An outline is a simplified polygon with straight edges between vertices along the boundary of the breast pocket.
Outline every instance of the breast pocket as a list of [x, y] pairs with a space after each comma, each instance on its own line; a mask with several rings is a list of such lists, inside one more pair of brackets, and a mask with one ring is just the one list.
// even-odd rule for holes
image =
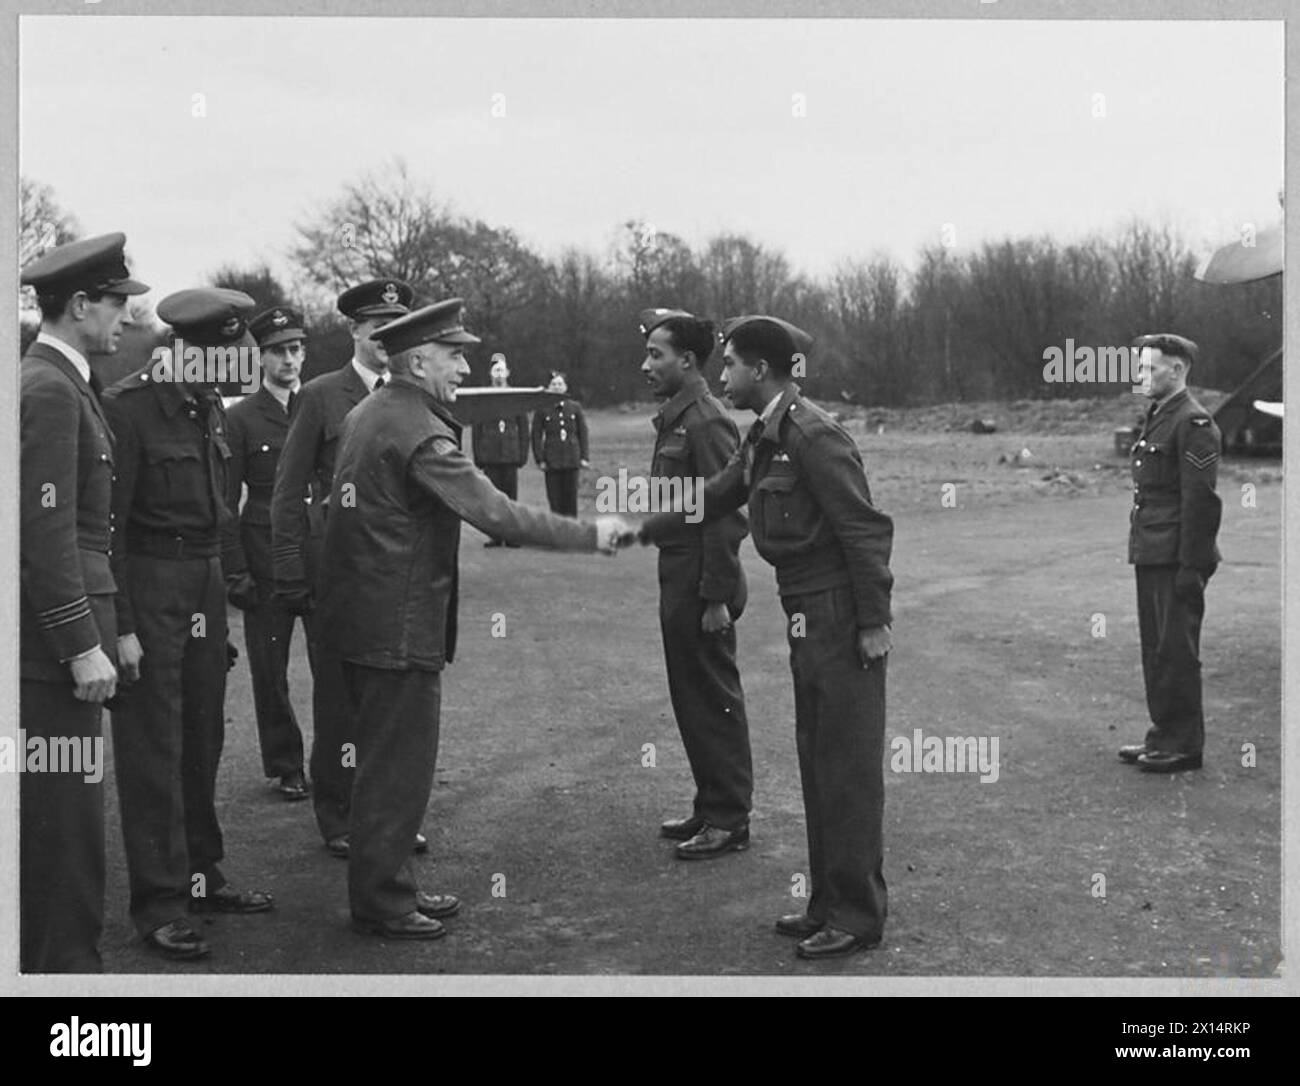
[[1149, 486], [1172, 486], [1177, 480], [1177, 463], [1173, 447], [1161, 442], [1147, 444], [1135, 459], [1135, 467], [1138, 473], [1138, 481]]
[[247, 458], [246, 479], [250, 489], [273, 489], [276, 467], [283, 444], [281, 440], [269, 440], [253, 443], [249, 449]]
[[762, 508], [758, 512], [761, 517], [766, 538], [772, 540], [788, 540], [802, 538], [808, 535], [811, 529], [813, 507], [804, 483], [790, 465], [780, 464], [772, 467], [758, 483], [755, 496]]
[[147, 485], [152, 493], [164, 498], [169, 508], [192, 507], [197, 499], [206, 496], [208, 488], [202, 456], [199, 449], [190, 443], [168, 441], [149, 446], [144, 453], [149, 476]]
[[689, 451], [685, 438], [675, 436], [664, 441], [656, 450], [652, 472], [653, 476], [668, 478], [682, 477], [688, 474], [690, 457]]

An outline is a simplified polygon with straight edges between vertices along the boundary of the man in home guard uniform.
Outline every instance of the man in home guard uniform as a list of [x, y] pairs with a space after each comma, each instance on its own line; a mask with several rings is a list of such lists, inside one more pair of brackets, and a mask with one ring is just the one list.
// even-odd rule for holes
[[1140, 434], [1131, 451], [1134, 487], [1128, 559], [1135, 567], [1144, 684], [1151, 724], [1143, 743], [1120, 748], [1119, 758], [1148, 772], [1168, 773], [1201, 768], [1204, 731], [1199, 644], [1206, 586], [1221, 559], [1216, 544], [1222, 509], [1215, 487], [1222, 440], [1211, 416], [1186, 390], [1187, 373], [1197, 358], [1197, 345], [1179, 335], [1159, 334], [1139, 337], [1134, 348], [1140, 350], [1147, 395], [1154, 401], [1148, 410]]
[[171, 294], [157, 305], [158, 317], [172, 327], [167, 353], [107, 390], [104, 403], [117, 445], [113, 508], [120, 539], [112, 554], [119, 590], [118, 632], [137, 633], [143, 652], [139, 681], [113, 717], [115, 763], [128, 868], [131, 918], [148, 945], [170, 959], [206, 956], [210, 948], [184, 916], [186, 912], [260, 913], [274, 906], [270, 893], [234, 889], [219, 868], [224, 846], [215, 805], [216, 778], [224, 740], [224, 692], [228, 665], [225, 587], [220, 558], [223, 544], [237, 528], [227, 501], [225, 415], [216, 387], [218, 357], [255, 349], [245, 323], [254, 301], [242, 292], [205, 287]]
[[[553, 512], [572, 517], [577, 517], [579, 469], [589, 467], [587, 426], [581, 406], [575, 401], [567, 398], [554, 406], [534, 412], [532, 427], [532, 443], [534, 460], [544, 474], [549, 505]], [[567, 383], [563, 374], [554, 372], [547, 391], [567, 395]]]
[[[872, 504], [860, 454], [849, 434], [822, 410], [802, 397], [791, 375], [813, 343], [807, 333], [775, 317], [750, 316], [733, 319], [724, 329], [724, 388], [731, 402], [760, 416], [739, 451], [704, 488], [703, 515], [709, 521], [748, 503], [756, 550], [775, 566], [779, 593], [789, 621], [787, 634], [795, 695], [796, 737], [805, 806], [812, 887], [806, 913], [782, 916], [777, 932], [801, 938], [796, 951], [803, 958], [829, 958], [876, 946], [882, 937], [887, 905], [882, 866], [883, 768], [886, 658], [891, 646], [890, 618], [892, 521]], [[659, 541], [681, 530], [684, 513], [664, 512], [645, 519], [638, 534], [645, 541]]]
[[[114, 453], [110, 427], [99, 402], [99, 383], [86, 358], [93, 353], [114, 353], [127, 312], [128, 297], [149, 289], [130, 278], [124, 258], [125, 236], [118, 232], [71, 243], [47, 252], [23, 268], [21, 282], [34, 288], [41, 311], [41, 330], [20, 364], [20, 732], [27, 742], [43, 741], [47, 761], [20, 778], [20, 970], [30, 973], [103, 971], [98, 944], [102, 929], [105, 881], [102, 704], [114, 695], [120, 666], [123, 682], [137, 678], [141, 652], [135, 635], [117, 636], [110, 559], [114, 543], [111, 504]], [[74, 764], [55, 763], [59, 749], [72, 749]], [[20, 742], [18, 755], [26, 770], [27, 748]]]
[[289, 652], [296, 616], [275, 599], [270, 510], [276, 467], [289, 427], [289, 412], [300, 385], [306, 338], [302, 313], [292, 308], [280, 305], [260, 313], [248, 327], [258, 345], [262, 370], [261, 388], [228, 409], [228, 438], [231, 454], [228, 476], [230, 509], [238, 511], [244, 484], [249, 492], [240, 517], [240, 529], [223, 558], [229, 603], [244, 611], [244, 629], [264, 775], [278, 779], [278, 791], [288, 802], [307, 799], [302, 735], [288, 692]]
[[[472, 429], [472, 438], [474, 462], [502, 493], [513, 500], [518, 498], [518, 469], [527, 462], [529, 446], [529, 420], [525, 413], [510, 419], [494, 419], [475, 424]], [[509, 371], [504, 354], [496, 354], [490, 372], [492, 388], [508, 388]], [[505, 542], [497, 537], [485, 542], [484, 547], [500, 547]]]
[[445, 933], [440, 919], [459, 911], [454, 895], [424, 893], [417, 887], [409, 843], [425, 812], [434, 775], [440, 724], [440, 674], [454, 654], [457, 614], [457, 556], [462, 518], [490, 535], [525, 544], [569, 550], [611, 550], [628, 528], [618, 517], [601, 518], [593, 525], [533, 510], [508, 500], [460, 451], [461, 428], [450, 411], [458, 387], [469, 372], [464, 346], [480, 341], [463, 327], [461, 299], [450, 299], [395, 320], [373, 334], [390, 357], [391, 383], [349, 414], [338, 455], [325, 541], [320, 616], [346, 667], [347, 684], [357, 718], [358, 764], [352, 799], [349, 895], [356, 930], [395, 939], [434, 939]]
[[[292, 613], [304, 615], [313, 685], [313, 740], [310, 761], [311, 788], [318, 827], [329, 853], [342, 860], [348, 857], [350, 800], [355, 769], [353, 721], [340, 659], [331, 653], [312, 608], [319, 591], [320, 554], [338, 444], [344, 418], [351, 409], [385, 381], [389, 361], [381, 345], [369, 337], [386, 323], [409, 312], [413, 289], [398, 279], [365, 281], [342, 292], [337, 307], [347, 318], [355, 350], [350, 363], [305, 383], [297, 396], [277, 470], [271, 505], [272, 547], [276, 601]], [[417, 851], [428, 848], [424, 836], [417, 833], [414, 840]]]
[[[659, 541], [660, 622], [671, 701], [696, 786], [691, 816], [663, 822], [660, 833], [679, 842], [675, 853], [681, 859], [706, 859], [748, 847], [753, 772], [745, 703], [737, 666], [735, 624], [744, 610], [748, 592], [738, 549], [748, 530], [744, 514], [737, 510], [706, 523], [693, 523]], [[655, 395], [665, 401], [654, 419], [656, 437], [651, 475], [654, 480], [678, 480], [688, 488], [720, 472], [740, 445], [737, 430], [723, 404], [711, 395], [702, 371], [715, 346], [714, 325], [683, 311], [659, 308], [641, 312], [639, 329], [646, 338], [646, 356], [641, 367]]]

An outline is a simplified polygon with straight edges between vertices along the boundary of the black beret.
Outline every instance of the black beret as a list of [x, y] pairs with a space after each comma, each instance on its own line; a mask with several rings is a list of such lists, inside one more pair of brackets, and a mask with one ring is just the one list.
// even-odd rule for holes
[[170, 325], [178, 337], [198, 346], [225, 346], [242, 344], [247, 334], [247, 317], [257, 304], [253, 299], [241, 291], [215, 287], [182, 290], [167, 296], [156, 306], [159, 319]]
[[249, 330], [257, 342], [258, 346], [263, 348], [306, 338], [305, 321], [301, 312], [288, 306], [277, 306], [260, 313], [249, 322]]
[[808, 354], [814, 343], [813, 336], [794, 325], [779, 318], [763, 315], [746, 315], [726, 320], [719, 338], [724, 345], [740, 328], [758, 325], [774, 326], [787, 334], [791, 340], [797, 353]]
[[480, 338], [466, 331], [463, 324], [464, 304], [461, 298], [452, 298], [424, 307], [388, 323], [370, 334], [369, 338], [383, 345], [388, 354], [394, 355], [429, 342], [474, 344], [481, 342]]
[[339, 296], [337, 303], [338, 310], [351, 319], [359, 322], [382, 316], [400, 316], [409, 313], [414, 297], [413, 287], [398, 279], [378, 279], [361, 283], [346, 290]]
[[1169, 333], [1140, 335], [1134, 342], [1133, 347], [1139, 351], [1146, 346], [1160, 350], [1162, 354], [1178, 356], [1183, 358], [1190, 364], [1195, 364], [1199, 351], [1197, 344], [1187, 338]]
[[31, 286], [40, 294], [62, 291], [81, 291], [127, 295], [143, 294], [151, 288], [131, 278], [124, 259], [125, 236], [121, 231], [73, 242], [57, 247], [29, 262], [22, 270], [20, 280], [22, 284]]
[[641, 311], [638, 318], [640, 334], [647, 337], [653, 330], [672, 318], [679, 317], [694, 319], [693, 314], [679, 309], [657, 308], [649, 308]]

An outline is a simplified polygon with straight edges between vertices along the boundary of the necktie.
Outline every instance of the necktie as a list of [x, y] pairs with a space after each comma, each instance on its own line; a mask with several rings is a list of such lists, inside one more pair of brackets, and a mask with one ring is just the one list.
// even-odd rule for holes
[[384, 378], [381, 374], [377, 379], [371, 390], [372, 394], [382, 388], [385, 384]]
[[295, 405], [297, 395], [297, 391], [291, 391], [288, 396], [285, 408], [287, 414], [291, 416]]
[[751, 485], [757, 444], [762, 435], [764, 428], [764, 420], [760, 417], [752, 426], [746, 437], [744, 452], [744, 481], [746, 486]]
[[91, 372], [88, 382], [90, 389], [97, 399], [102, 398], [103, 387], [102, 382], [94, 372]]

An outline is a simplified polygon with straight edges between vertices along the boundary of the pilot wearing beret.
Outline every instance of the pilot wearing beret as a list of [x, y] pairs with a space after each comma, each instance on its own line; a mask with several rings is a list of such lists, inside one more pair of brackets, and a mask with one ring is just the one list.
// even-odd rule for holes
[[[513, 500], [517, 498], [519, 467], [526, 463], [529, 450], [529, 420], [526, 413], [510, 418], [493, 419], [477, 423], [472, 428], [473, 461], [501, 491]], [[496, 354], [490, 372], [492, 388], [507, 388], [510, 372], [504, 355]], [[483, 546], [488, 547], [502, 546], [503, 540], [490, 538]]]
[[[566, 398], [555, 406], [535, 411], [532, 424], [532, 444], [534, 460], [544, 473], [548, 502], [553, 512], [572, 517], [577, 517], [579, 469], [589, 466], [587, 425], [581, 406], [574, 400]], [[547, 390], [562, 395], [568, 394], [567, 382], [563, 373], [553, 373]]]
[[[787, 633], [794, 686], [796, 742], [803, 788], [812, 888], [806, 911], [779, 918], [776, 931], [799, 938], [797, 955], [811, 959], [836, 957], [878, 945], [887, 915], [882, 836], [886, 658], [891, 646], [890, 620], [892, 520], [873, 505], [860, 453], [849, 434], [825, 412], [804, 398], [791, 376], [813, 344], [808, 333], [776, 317], [748, 316], [732, 320], [723, 328], [725, 395], [734, 404], [759, 416], [736, 455], [704, 487], [703, 516], [710, 521], [747, 503], [757, 552], [775, 567], [778, 590], [789, 621]], [[682, 530], [683, 513], [664, 512], [647, 517], [639, 531], [643, 540], [660, 542]]]
[[454, 656], [457, 615], [457, 559], [462, 519], [489, 535], [522, 544], [576, 551], [612, 550], [627, 527], [618, 517], [602, 518], [593, 525], [531, 509], [507, 499], [461, 451], [461, 427], [451, 412], [458, 387], [470, 372], [464, 349], [480, 340], [464, 328], [461, 299], [449, 299], [393, 321], [374, 333], [390, 361], [391, 381], [348, 414], [338, 452], [325, 539], [319, 615], [333, 649], [342, 659], [357, 724], [358, 765], [352, 799], [348, 883], [353, 925], [359, 931], [393, 939], [434, 939], [446, 933], [440, 920], [459, 911], [457, 897], [420, 891], [410, 853], [410, 841], [425, 814], [435, 769], [440, 723], [440, 673]]
[[[313, 740], [310, 762], [311, 789], [318, 829], [331, 856], [347, 859], [349, 814], [355, 761], [351, 754], [355, 729], [343, 679], [341, 661], [327, 649], [313, 607], [319, 591], [319, 561], [338, 444], [344, 418], [352, 408], [385, 382], [389, 362], [381, 344], [370, 338], [373, 332], [410, 311], [414, 290], [398, 279], [375, 279], [358, 284], [341, 293], [336, 306], [347, 319], [354, 346], [351, 361], [304, 384], [297, 396], [277, 468], [271, 503], [272, 560], [276, 599], [284, 609], [304, 616], [313, 682]], [[423, 852], [428, 843], [417, 833], [414, 847]]]
[[[127, 315], [128, 298], [150, 289], [130, 277], [124, 258], [125, 236], [118, 232], [74, 242], [49, 251], [22, 268], [21, 282], [34, 288], [41, 311], [40, 331], [20, 363], [20, 728], [29, 743], [42, 739], [51, 750], [75, 744], [82, 763], [20, 774], [20, 969], [25, 973], [100, 973], [105, 874], [102, 708], [122, 681], [137, 678], [141, 651], [134, 635], [118, 636], [114, 605], [115, 585], [110, 560], [115, 541], [110, 499], [116, 454], [89, 355], [114, 353]], [[97, 751], [99, 776], [86, 763]]]
[[1134, 498], [1131, 514], [1128, 560], [1135, 568], [1144, 685], [1151, 723], [1142, 743], [1119, 748], [1120, 759], [1147, 772], [1168, 773], [1201, 768], [1204, 737], [1200, 652], [1200, 632], [1205, 606], [1204, 591], [1221, 558], [1216, 543], [1223, 508], [1215, 489], [1222, 437], [1209, 412], [1191, 396], [1186, 386], [1188, 372], [1197, 359], [1197, 344], [1175, 334], [1140, 336], [1133, 346], [1140, 352], [1146, 394], [1152, 401], [1131, 451]]
[[[748, 594], [738, 549], [748, 530], [744, 514], [737, 510], [706, 523], [684, 525], [679, 533], [659, 540], [660, 622], [671, 702], [696, 786], [691, 815], [662, 823], [661, 834], [677, 841], [676, 854], [681, 859], [707, 859], [747, 847], [753, 778], [751, 752], [744, 698], [736, 661], [735, 622], [743, 611]], [[703, 371], [715, 347], [714, 324], [680, 310], [659, 308], [642, 311], [639, 325], [647, 351], [641, 367], [654, 394], [664, 402], [653, 419], [656, 435], [651, 473], [653, 479], [683, 480], [686, 486], [719, 473], [739, 448], [739, 432], [723, 404], [710, 393]]]
[[[104, 404], [116, 440], [113, 508], [119, 539], [112, 556], [119, 589], [118, 632], [137, 634], [143, 651], [140, 678], [113, 719], [115, 761], [129, 878], [131, 919], [149, 947], [178, 961], [205, 956], [211, 949], [187, 919], [187, 912], [254, 913], [273, 908], [271, 894], [235, 889], [222, 874], [223, 840], [215, 805], [216, 778], [224, 740], [224, 695], [228, 663], [226, 601], [221, 552], [238, 526], [227, 499], [227, 467], [230, 455], [222, 400], [215, 387], [217, 360], [255, 347], [246, 327], [253, 300], [239, 291], [203, 287], [171, 294], [157, 305], [158, 317], [172, 327], [166, 352], [106, 391]], [[192, 369], [189, 357], [197, 351], [205, 359], [203, 367]]]
[[289, 427], [289, 410], [300, 385], [306, 338], [302, 313], [289, 306], [275, 306], [255, 316], [248, 327], [259, 348], [262, 376], [260, 388], [229, 408], [227, 440], [231, 450], [228, 478], [230, 508], [238, 509], [245, 484], [248, 494], [240, 515], [240, 529], [223, 559], [229, 602], [244, 611], [244, 630], [264, 772], [268, 778], [278, 778], [278, 791], [289, 802], [307, 799], [302, 734], [290, 699], [287, 676], [290, 645], [297, 616], [275, 599], [270, 506], [277, 464]]

